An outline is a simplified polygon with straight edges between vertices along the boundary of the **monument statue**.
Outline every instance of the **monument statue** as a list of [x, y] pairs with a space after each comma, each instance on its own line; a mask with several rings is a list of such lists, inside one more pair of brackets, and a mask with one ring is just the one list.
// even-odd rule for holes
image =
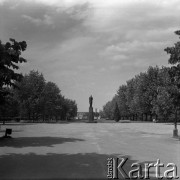
[[89, 110], [89, 122], [94, 122], [94, 116], [92, 104], [93, 103], [93, 99], [92, 94], [89, 98], [89, 105], [90, 103]]
[[89, 102], [91, 108], [92, 106], [93, 99], [92, 95], [89, 97]]

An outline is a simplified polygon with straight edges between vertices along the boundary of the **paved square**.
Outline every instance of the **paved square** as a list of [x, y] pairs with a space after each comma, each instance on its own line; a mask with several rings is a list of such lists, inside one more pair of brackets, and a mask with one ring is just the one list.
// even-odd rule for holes
[[[133, 162], [138, 162], [142, 163], [147, 162], [156, 162], [159, 158], [165, 165], [168, 163], [175, 163], [178, 168], [178, 174], [180, 177], [180, 140], [172, 138], [173, 124], [147, 123], [68, 123], [66, 124], [29, 124], [9, 125], [1, 126], [0, 136], [2, 137], [4, 134], [3, 130], [8, 127], [13, 129], [12, 138], [4, 139], [0, 138], [0, 179], [62, 179], [66, 178], [77, 179], [107, 179], [107, 158], [117, 156], [124, 157], [128, 157], [129, 166]], [[154, 176], [153, 169], [151, 171], [151, 176]], [[177, 129], [180, 129], [179, 124]]]

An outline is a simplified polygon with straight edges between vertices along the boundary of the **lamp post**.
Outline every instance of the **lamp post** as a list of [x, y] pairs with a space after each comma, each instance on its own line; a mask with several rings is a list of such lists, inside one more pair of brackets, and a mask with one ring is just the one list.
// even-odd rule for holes
[[176, 109], [175, 116], [174, 124], [173, 137], [178, 137], [178, 133], [177, 124], [178, 113], [178, 109]]

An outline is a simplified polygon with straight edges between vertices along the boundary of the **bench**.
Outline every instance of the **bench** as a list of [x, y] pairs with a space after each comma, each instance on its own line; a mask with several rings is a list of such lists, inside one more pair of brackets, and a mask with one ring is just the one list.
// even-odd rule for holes
[[5, 135], [4, 137], [11, 137], [9, 135], [13, 134], [12, 133], [12, 129], [6, 128]]

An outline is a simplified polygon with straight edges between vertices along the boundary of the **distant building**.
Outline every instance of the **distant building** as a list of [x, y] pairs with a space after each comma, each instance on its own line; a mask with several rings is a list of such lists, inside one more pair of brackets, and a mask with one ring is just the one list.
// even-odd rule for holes
[[[77, 119], [88, 119], [88, 117], [89, 113], [87, 112], [77, 112], [76, 120]], [[98, 112], [99, 114], [99, 109], [95, 108], [94, 113], [94, 117], [95, 119], [99, 119], [99, 115]]]
[[75, 119], [88, 119], [88, 112], [77, 112], [77, 118]]

